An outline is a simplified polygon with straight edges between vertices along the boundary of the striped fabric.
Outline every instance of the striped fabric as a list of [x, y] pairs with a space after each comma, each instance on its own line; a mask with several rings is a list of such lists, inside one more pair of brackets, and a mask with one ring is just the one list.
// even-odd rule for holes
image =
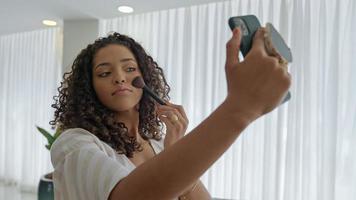
[[[59, 136], [53, 144], [51, 150], [51, 158], [54, 169], [53, 177], [55, 196], [55, 200], [100, 200], [107, 199], [111, 191], [117, 183], [135, 169], [135, 165], [124, 155], [118, 154], [108, 145], [91, 133], [83, 129], [76, 128], [74, 129], [68, 129]], [[160, 141], [150, 140], [156, 154], [163, 150], [163, 139]]]

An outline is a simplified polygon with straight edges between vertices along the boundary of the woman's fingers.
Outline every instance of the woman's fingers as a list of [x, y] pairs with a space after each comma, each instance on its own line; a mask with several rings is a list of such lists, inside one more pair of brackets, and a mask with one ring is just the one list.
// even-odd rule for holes
[[167, 101], [166, 102], [164, 102], [168, 105], [162, 105], [156, 104], [156, 112], [158, 116], [159, 119], [165, 124], [167, 129], [166, 132], [165, 142], [164, 143], [165, 147], [173, 144], [185, 135], [186, 130], [188, 125], [188, 120], [184, 111], [183, 107], [171, 103]]
[[186, 124], [184, 119], [180, 114], [179, 112], [175, 112], [171, 110], [160, 110], [157, 112], [158, 116], [162, 116], [163, 114], [163, 117], [168, 119], [171, 123], [173, 125], [179, 127], [184, 127]]
[[228, 70], [234, 67], [239, 63], [239, 59], [238, 57], [240, 48], [241, 38], [241, 29], [239, 28], [235, 28], [233, 31], [233, 35], [231, 39], [227, 42], [226, 47], [226, 65], [225, 63], [226, 70]]
[[265, 36], [266, 30], [265, 28], [261, 28], [257, 30], [254, 36], [252, 45], [251, 49], [249, 53], [255, 53], [262, 56], [268, 56], [267, 51], [266, 53], [265, 42]]
[[158, 105], [157, 108], [158, 106], [158, 111], [169, 111], [175, 113], [178, 117], [178, 118], [182, 120], [187, 124], [189, 123], [189, 121], [187, 117], [183, 107], [178, 105], [173, 104], [168, 102], [165, 103], [167, 103], [166, 107], [165, 105]]
[[181, 115], [186, 120], [184, 121], [189, 122], [189, 120], [183, 107], [183, 106], [170, 103], [171, 102], [166, 102], [167, 104], [168, 105], [178, 110]]
[[170, 116], [169, 115], [173, 113], [169, 112], [164, 112], [166, 113], [162, 113], [159, 115], [159, 119], [166, 125], [166, 137], [167, 143], [173, 143], [185, 135], [186, 127], [186, 125], [180, 120], [172, 120]]
[[168, 117], [161, 114], [159, 114], [158, 117], [163, 123], [164, 121], [164, 123], [167, 127], [168, 128], [173, 128], [174, 126], [172, 121], [171, 123], [171, 121]]

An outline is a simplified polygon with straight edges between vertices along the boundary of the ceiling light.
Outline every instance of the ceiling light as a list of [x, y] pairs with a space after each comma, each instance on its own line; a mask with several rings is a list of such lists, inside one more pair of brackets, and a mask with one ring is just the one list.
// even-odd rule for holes
[[118, 7], [118, 11], [119, 11], [123, 13], [132, 13], [133, 12], [133, 8], [128, 6], [120, 6]]
[[43, 20], [42, 23], [47, 26], [56, 26], [57, 24], [57, 22], [50, 20]]

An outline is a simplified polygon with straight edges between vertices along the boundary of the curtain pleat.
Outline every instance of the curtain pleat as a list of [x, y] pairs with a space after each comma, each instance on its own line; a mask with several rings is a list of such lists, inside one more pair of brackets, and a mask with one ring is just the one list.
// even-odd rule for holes
[[1, 96], [0, 101], [0, 162], [0, 182], [9, 185], [16, 185], [22, 190], [35, 192], [37, 189], [37, 185], [41, 176], [52, 171], [49, 152], [44, 146], [47, 142], [34, 126], [38, 125], [50, 131], [49, 121], [53, 118], [53, 110], [50, 108], [53, 101], [52, 97], [56, 94], [62, 72], [61, 61], [62, 33], [60, 28], [47, 29], [1, 36], [0, 37], [0, 64], [2, 71], [0, 74], [0, 92]]

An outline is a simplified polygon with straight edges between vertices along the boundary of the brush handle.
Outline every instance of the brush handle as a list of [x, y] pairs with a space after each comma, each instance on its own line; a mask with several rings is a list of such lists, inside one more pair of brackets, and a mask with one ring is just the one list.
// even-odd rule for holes
[[144, 91], [145, 91], [154, 99], [160, 104], [163, 105], [168, 105], [159, 97], [150, 89], [146, 86], [143, 87]]

